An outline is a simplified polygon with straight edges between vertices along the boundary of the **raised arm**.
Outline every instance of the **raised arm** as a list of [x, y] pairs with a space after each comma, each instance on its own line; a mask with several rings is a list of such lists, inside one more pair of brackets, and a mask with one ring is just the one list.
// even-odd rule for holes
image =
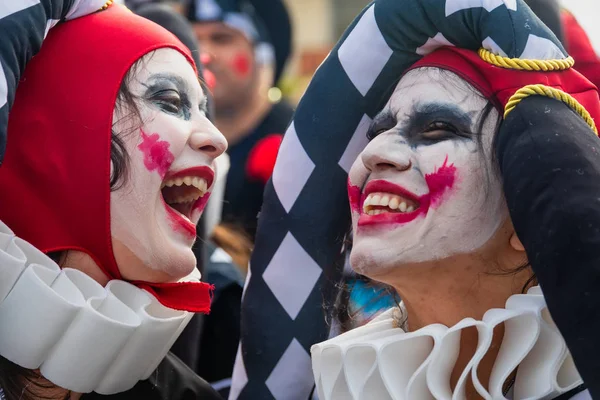
[[106, 4], [108, 0], [1, 0], [0, 5], [0, 163], [2, 162], [7, 142], [7, 128], [9, 111], [13, 103], [17, 85], [27, 63], [40, 49], [48, 30], [61, 21], [76, 18], [93, 12], [101, 8]]

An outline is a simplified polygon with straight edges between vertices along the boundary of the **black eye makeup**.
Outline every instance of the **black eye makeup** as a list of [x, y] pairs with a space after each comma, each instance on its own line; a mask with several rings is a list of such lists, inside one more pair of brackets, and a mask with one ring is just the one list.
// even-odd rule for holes
[[430, 102], [432, 103], [415, 103], [399, 124], [396, 117], [389, 109], [381, 112], [374, 120], [367, 134], [368, 139], [371, 140], [381, 133], [395, 128], [399, 134], [412, 146], [427, 145], [436, 143], [445, 140], [468, 140], [475, 136], [471, 129], [473, 122], [472, 117], [476, 112], [465, 112], [457, 105], [449, 103]]
[[[191, 103], [189, 95], [190, 89], [187, 84], [181, 77], [171, 74], [154, 74], [149, 79], [150, 84], [143, 84], [146, 88], [144, 99], [162, 111], [169, 114], [177, 116], [185, 120], [191, 120]], [[205, 95], [199, 106], [201, 112], [206, 113], [207, 107]]]
[[397, 125], [397, 121], [395, 115], [391, 113], [390, 109], [385, 109], [375, 117], [369, 128], [367, 132], [367, 137], [369, 141], [373, 139], [380, 134], [386, 131], [393, 129]]

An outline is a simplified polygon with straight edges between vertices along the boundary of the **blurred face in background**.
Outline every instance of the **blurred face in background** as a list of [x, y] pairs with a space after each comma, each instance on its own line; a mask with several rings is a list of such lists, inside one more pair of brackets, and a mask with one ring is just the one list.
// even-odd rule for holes
[[201, 58], [204, 65], [209, 71], [213, 73], [216, 81], [213, 92], [217, 112], [233, 109], [243, 106], [257, 84], [257, 69], [254, 52], [254, 46], [242, 32], [232, 28], [221, 22], [194, 23], [194, 31], [202, 52]]

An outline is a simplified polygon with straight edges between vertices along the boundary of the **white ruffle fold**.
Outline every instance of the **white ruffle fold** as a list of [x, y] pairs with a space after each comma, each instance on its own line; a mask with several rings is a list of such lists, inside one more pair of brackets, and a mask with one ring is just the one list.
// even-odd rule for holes
[[[550, 399], [583, 384], [564, 341], [550, 316], [540, 288], [535, 286], [527, 294], [511, 296], [506, 303], [506, 308], [488, 310], [480, 322], [469, 317], [449, 328], [440, 324], [429, 325], [417, 331], [408, 333], [394, 326], [392, 310], [366, 325], [311, 347], [313, 370], [320, 400], [353, 399], [357, 400], [378, 399], [408, 400], [435, 399], [464, 399], [466, 385], [470, 377], [480, 396], [486, 399], [505, 399], [502, 389], [505, 382], [511, 373], [518, 366], [514, 389], [514, 399]], [[450, 387], [450, 378], [459, 352], [461, 331], [472, 327], [478, 330], [478, 344], [476, 352], [462, 373], [454, 390]], [[481, 382], [477, 372], [479, 364], [491, 345], [493, 329], [500, 324], [505, 324], [505, 334], [489, 382]]]
[[77, 270], [66, 268], [62, 270], [44, 254], [27, 242], [15, 236], [11, 230], [0, 221], [0, 355], [21, 366], [30, 369], [40, 369], [42, 375], [58, 386], [77, 392], [85, 393], [93, 391], [102, 394], [112, 394], [128, 390], [140, 380], [147, 379], [156, 368], [193, 315], [187, 312], [173, 310], [162, 305], [149, 293], [123, 281], [112, 280], [104, 288], [87, 275]]

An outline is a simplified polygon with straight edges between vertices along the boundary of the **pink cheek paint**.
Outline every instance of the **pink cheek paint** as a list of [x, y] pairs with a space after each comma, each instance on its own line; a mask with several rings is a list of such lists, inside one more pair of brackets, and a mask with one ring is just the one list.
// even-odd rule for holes
[[174, 155], [169, 151], [170, 143], [160, 139], [159, 134], [155, 133], [148, 135], [142, 130], [140, 130], [142, 139], [142, 142], [138, 145], [138, 149], [144, 154], [144, 163], [147, 169], [151, 172], [155, 170], [159, 173], [160, 177], [163, 179], [169, 167], [174, 162]]
[[232, 64], [233, 69], [238, 76], [243, 78], [247, 77], [250, 71], [250, 61], [247, 56], [240, 53], [240, 54], [235, 55], [233, 59]]
[[432, 173], [425, 176], [426, 183], [429, 188], [430, 203], [432, 207], [438, 207], [441, 201], [442, 196], [453, 187], [456, 180], [457, 168], [452, 164], [448, 165], [448, 157], [447, 155], [441, 167]]
[[362, 204], [361, 199], [361, 189], [357, 186], [351, 185], [350, 181], [348, 178], [347, 188], [350, 206], [352, 212], [360, 213]]

